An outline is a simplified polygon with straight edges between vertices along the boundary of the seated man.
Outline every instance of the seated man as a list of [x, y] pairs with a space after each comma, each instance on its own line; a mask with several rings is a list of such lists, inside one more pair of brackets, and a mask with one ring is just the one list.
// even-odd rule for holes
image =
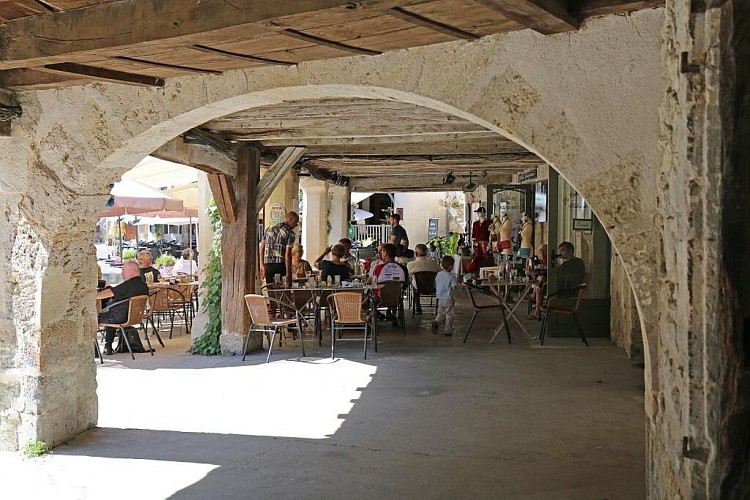
[[[428, 250], [425, 244], [417, 244], [414, 249], [415, 259], [407, 263], [407, 269], [410, 276], [417, 272], [427, 271], [436, 273], [440, 272], [441, 268], [437, 261], [434, 260], [427, 257]], [[413, 290], [415, 305], [416, 303], [415, 310], [416, 314], [422, 314], [421, 305], [419, 301], [419, 292], [416, 288]]]
[[[124, 302], [120, 304], [115, 303], [135, 296], [144, 295], [148, 295], [149, 291], [145, 282], [141, 277], [139, 266], [135, 261], [130, 260], [124, 263], [122, 271], [122, 275], [125, 281], [114, 287], [109, 287], [97, 293], [96, 299], [106, 299], [111, 298], [114, 305], [110, 308], [106, 308], [99, 313], [98, 318], [99, 323], [123, 323], [128, 320], [129, 302]], [[105, 353], [109, 355], [113, 354], [112, 344], [117, 330], [110, 328], [106, 328], [105, 333]]]
[[[376, 266], [372, 273], [372, 279], [374, 283], [382, 283], [392, 281], [398, 281], [402, 283], [406, 281], [407, 274], [404, 267], [395, 262], [396, 248], [394, 244], [388, 243], [383, 245], [380, 257], [383, 261]], [[396, 321], [396, 311], [392, 308], [388, 309], [387, 319]], [[375, 290], [375, 298], [379, 301], [379, 290]]]
[[160, 278], [160, 273], [157, 269], [152, 266], [153, 258], [152, 253], [148, 250], [143, 250], [138, 253], [137, 258], [138, 264], [140, 267], [140, 275], [144, 282], [149, 283], [146, 277], [148, 273], [151, 273], [154, 282], [158, 282]]
[[565, 241], [559, 244], [558, 253], [563, 260], [562, 264], [559, 266], [557, 274], [557, 290], [562, 290], [574, 287], [584, 282], [585, 278], [585, 265], [582, 259], [573, 256], [575, 248], [572, 243]]

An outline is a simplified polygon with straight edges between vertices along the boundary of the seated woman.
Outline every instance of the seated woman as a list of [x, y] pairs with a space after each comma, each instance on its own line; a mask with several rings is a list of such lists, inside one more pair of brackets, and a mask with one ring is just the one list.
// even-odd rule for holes
[[328, 249], [316, 260], [316, 264], [321, 272], [321, 281], [326, 281], [330, 275], [333, 280], [335, 276], [340, 276], [341, 281], [349, 280], [350, 275], [349, 266], [342, 259], [345, 254], [345, 250], [344, 246], [340, 244], [335, 244], [330, 250], [332, 256], [332, 260], [323, 260], [328, 253]]
[[304, 249], [301, 244], [295, 244], [292, 249], [292, 279], [306, 278], [308, 273], [312, 273], [312, 267], [308, 261], [302, 259]]
[[198, 274], [198, 267], [197, 263], [193, 258], [193, 252], [191, 248], [187, 248], [182, 251], [181, 257], [176, 263], [172, 271], [178, 274], [183, 274], [194, 275]]

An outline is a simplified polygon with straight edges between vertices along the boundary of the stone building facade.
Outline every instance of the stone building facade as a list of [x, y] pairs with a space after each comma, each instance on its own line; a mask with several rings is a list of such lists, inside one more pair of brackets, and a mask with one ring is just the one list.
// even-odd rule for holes
[[[737, 281], [748, 264], [725, 262], [727, 231], [735, 231], [734, 241], [747, 244], [749, 219], [746, 204], [727, 217], [725, 203], [740, 201], [736, 190], [748, 187], [748, 174], [738, 167], [747, 158], [747, 78], [734, 58], [746, 53], [747, 6], [740, 0], [721, 2], [670, 0], [665, 8], [593, 20], [577, 33], [545, 37], [529, 31], [387, 53], [376, 57], [357, 57], [169, 80], [162, 90], [103, 84], [21, 93], [18, 98], [24, 114], [13, 122], [11, 136], [0, 138], [0, 202], [3, 208], [0, 237], [0, 449], [14, 449], [35, 438], [56, 445], [97, 424], [95, 368], [90, 347], [96, 326], [94, 228], [109, 185], [146, 155], [187, 130], [219, 116], [287, 99], [351, 96], [404, 101], [452, 113], [515, 139], [553, 166], [588, 200], [607, 231], [632, 290], [643, 340], [646, 398], [647, 482], [652, 498], [716, 497], [747, 476], [748, 420], [748, 369], [740, 332], [747, 323], [748, 288]], [[680, 66], [686, 51], [688, 67]], [[728, 186], [725, 175], [737, 182]]]

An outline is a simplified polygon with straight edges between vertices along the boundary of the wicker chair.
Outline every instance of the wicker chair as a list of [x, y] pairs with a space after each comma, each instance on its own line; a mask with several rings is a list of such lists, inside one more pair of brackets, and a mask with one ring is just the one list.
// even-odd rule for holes
[[189, 313], [186, 306], [186, 299], [180, 289], [174, 286], [160, 286], [155, 288], [156, 294], [152, 297], [150, 307], [151, 313], [149, 317], [154, 328], [156, 329], [156, 325], [153, 320], [155, 316], [160, 327], [162, 318], [169, 318], [170, 322], [170, 327], [169, 338], [171, 339], [173, 334], [175, 317], [181, 314], [188, 334], [190, 333], [191, 323], [189, 319]]
[[328, 296], [327, 300], [330, 311], [331, 337], [331, 359], [334, 359], [334, 352], [338, 334], [339, 340], [349, 340], [342, 337], [342, 332], [346, 330], [362, 330], [364, 343], [364, 359], [367, 358], [368, 339], [372, 338], [375, 351], [377, 352], [377, 324], [374, 320], [374, 301], [371, 296], [366, 296], [361, 292], [337, 292]]
[[[111, 308], [116, 305], [129, 302], [128, 315], [127, 320], [122, 323], [101, 323], [98, 325], [100, 329], [107, 328], [114, 328], [119, 330], [118, 335], [121, 343], [124, 340], [133, 360], [135, 359], [132, 349], [125, 333], [125, 328], [132, 327], [138, 328], [139, 327], [145, 331], [143, 321], [144, 313], [149, 297], [148, 295], [136, 296], [120, 301], [108, 305], [107, 309]], [[152, 357], [154, 355], [154, 351], [151, 345], [147, 335], [145, 335]], [[97, 342], [95, 339], [95, 348], [101, 360], [101, 351]]]
[[[251, 317], [252, 324], [249, 332], [261, 332], [267, 337], [269, 346], [266, 363], [270, 361], [273, 345], [277, 332], [284, 327], [295, 326], [298, 332], [301, 332], [301, 316], [298, 310], [291, 304], [268, 296], [253, 294], [246, 294], [244, 298]], [[275, 305], [279, 309], [294, 311], [294, 318], [276, 318], [271, 315], [270, 310], [270, 305]], [[243, 362], [245, 359], [250, 335], [248, 334], [245, 341], [243, 349]], [[302, 356], [305, 356], [304, 336], [300, 334], [300, 340], [302, 347]], [[280, 336], [279, 349], [281, 346], [281, 338]]]
[[403, 301], [403, 297], [402, 293], [404, 289], [404, 283], [400, 281], [385, 281], [387, 282], [379, 283], [379, 293], [380, 299], [376, 309], [395, 309], [397, 313], [397, 321], [400, 325], [405, 336], [405, 318]]

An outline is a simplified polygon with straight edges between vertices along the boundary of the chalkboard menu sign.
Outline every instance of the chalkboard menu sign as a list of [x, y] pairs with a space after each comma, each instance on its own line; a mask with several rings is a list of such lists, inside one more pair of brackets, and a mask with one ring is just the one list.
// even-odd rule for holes
[[439, 220], [436, 218], [430, 218], [428, 224], [428, 235], [427, 237], [428, 241], [438, 236], [438, 226]]

